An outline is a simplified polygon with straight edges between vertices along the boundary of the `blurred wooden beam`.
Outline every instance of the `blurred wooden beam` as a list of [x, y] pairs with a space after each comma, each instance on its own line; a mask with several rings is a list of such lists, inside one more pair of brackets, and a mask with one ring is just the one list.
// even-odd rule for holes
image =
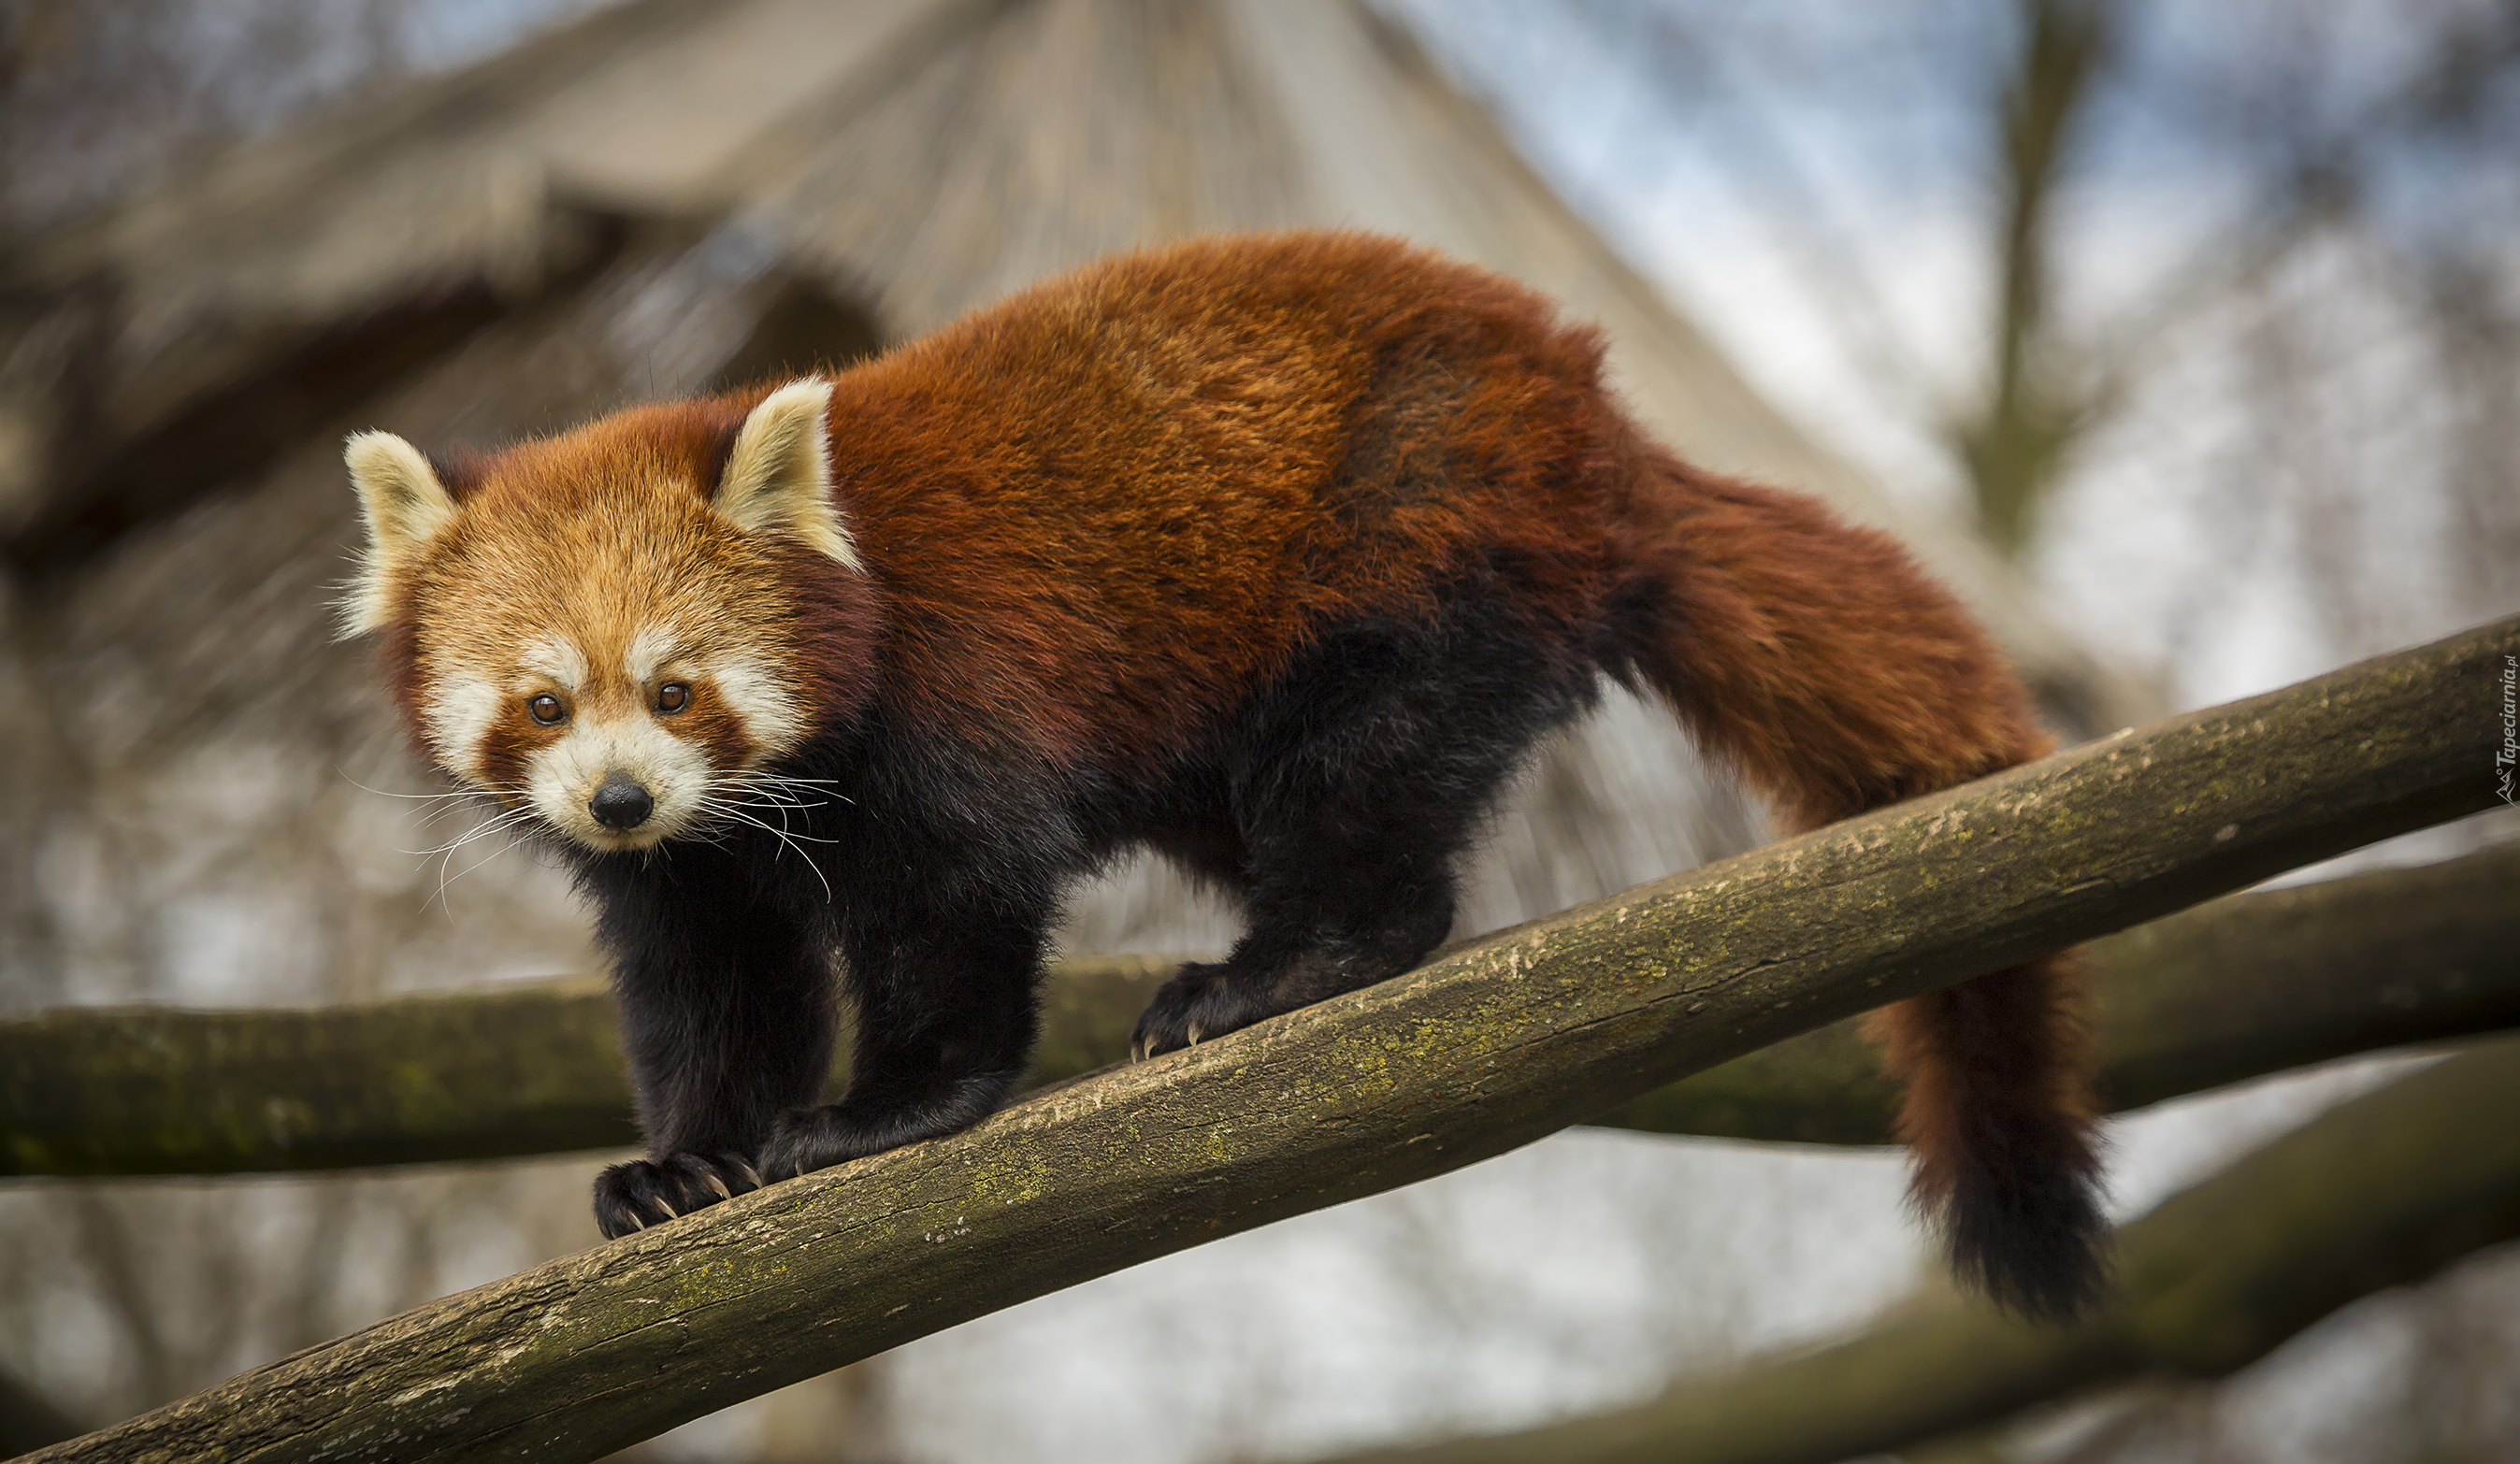
[[1713, 1065], [1880, 1002], [1931, 990], [2142, 920], [2347, 848], [2489, 806], [2499, 727], [2479, 693], [2520, 650], [2520, 615], [2261, 697], [2186, 716], [1866, 816], [1456, 949], [1414, 972], [1214, 1041], [1040, 1093], [964, 1131], [798, 1177], [409, 1311], [37, 1456], [50, 1459], [446, 1459], [496, 1454], [589, 1460], [718, 1408], [1057, 1289], [1219, 1237], [1463, 1168]]
[[27, 436], [30, 460], [1, 463], [0, 563], [42, 576], [72, 569], [136, 526], [171, 514], [310, 438], [336, 434], [340, 415], [444, 356], [475, 332], [592, 279], [641, 227], [703, 229], [752, 201], [734, 188], [794, 118], [883, 88], [987, 20], [990, 0], [631, 0], [603, 7], [451, 73], [385, 85], [238, 145], [0, 257], [0, 339], [22, 333], [78, 366], [0, 378], [0, 426]]
[[[0, 1175], [151, 1175], [272, 1172], [501, 1158], [628, 1145], [638, 1139], [611, 1004], [600, 979], [580, 978], [312, 1009], [204, 1012], [149, 1007], [71, 1008], [0, 1024]], [[2107, 1102], [2116, 1111], [2348, 1054], [2520, 1028], [2520, 845], [2439, 864], [2230, 897], [2092, 944]], [[1649, 1093], [1590, 1122], [1648, 1131], [1819, 1143], [1886, 1144], [1896, 1095], [1852, 1019], [1750, 1054]], [[1044, 1035], [1026, 1087], [1071, 1080], [1124, 1058], [1133, 1022], [1173, 962], [1144, 955], [1062, 960], [1046, 986]]]

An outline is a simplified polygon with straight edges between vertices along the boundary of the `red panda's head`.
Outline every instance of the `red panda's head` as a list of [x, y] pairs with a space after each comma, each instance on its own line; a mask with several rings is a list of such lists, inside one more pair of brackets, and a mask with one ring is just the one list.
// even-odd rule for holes
[[746, 412], [740, 401], [638, 409], [483, 460], [452, 485], [407, 441], [380, 431], [352, 436], [345, 455], [369, 534], [359, 570], [343, 602], [345, 634], [382, 632], [397, 697], [417, 738], [448, 773], [593, 851], [627, 851], [704, 829], [740, 802], [758, 772], [865, 696], [872, 678], [873, 599], [851, 536], [832, 499], [825, 423], [831, 383], [813, 378], [780, 388]]

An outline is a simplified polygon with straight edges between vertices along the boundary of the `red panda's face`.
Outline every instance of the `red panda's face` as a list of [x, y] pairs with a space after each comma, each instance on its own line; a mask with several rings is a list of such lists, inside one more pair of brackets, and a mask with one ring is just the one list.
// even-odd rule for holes
[[403, 665], [401, 698], [423, 741], [446, 772], [590, 850], [626, 852], [706, 830], [758, 799], [760, 770], [809, 736], [829, 702], [831, 646], [810, 644], [817, 623], [804, 599], [813, 581], [861, 572], [830, 498], [821, 415], [829, 385], [809, 380], [775, 393], [742, 421], [716, 484], [703, 482], [712, 454], [658, 441], [661, 419], [630, 414], [503, 455], [458, 500], [412, 448], [381, 433], [354, 437], [348, 456], [370, 525], [369, 553], [347, 607], [353, 631], [387, 630]]
[[715, 522], [696, 494], [658, 485], [624, 492], [621, 503], [562, 517], [512, 513], [494, 529], [464, 524], [414, 588], [415, 700], [428, 745], [448, 772], [515, 802], [529, 803], [552, 828], [595, 850], [642, 848], [702, 826], [743, 774], [795, 747], [810, 729], [776, 560]]

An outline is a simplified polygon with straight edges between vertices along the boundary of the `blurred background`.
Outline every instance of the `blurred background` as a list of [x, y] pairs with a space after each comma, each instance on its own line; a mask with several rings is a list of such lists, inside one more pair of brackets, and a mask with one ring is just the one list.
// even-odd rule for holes
[[[2520, 608], [2520, 6], [2500, 0], [0, 0], [0, 1015], [72, 1003], [303, 1004], [596, 968], [559, 872], [410, 811], [438, 783], [405, 750], [357, 649], [330, 643], [327, 607], [355, 537], [338, 443], [367, 425], [444, 447], [556, 428], [618, 404], [867, 355], [1038, 277], [1120, 247], [1209, 230], [1335, 223], [1401, 233], [1524, 278], [1608, 329], [1617, 384], [1654, 430], [1703, 463], [1813, 491], [1902, 535], [1995, 626], [2069, 739], [2254, 692]], [[1262, 1460], [1530, 1424], [1642, 1398], [1679, 1377], [1847, 1329], [1914, 1287], [1928, 1266], [1896, 1156], [1576, 1131], [1458, 1176], [1222, 1242], [1012, 1309], [689, 1426], [632, 1452], [655, 1460]], [[84, 1427], [105, 1424], [414, 1304], [591, 1244], [590, 1156], [362, 1176], [0, 1185], [0, 1375]], [[2021, 1460], [2434, 1460], [2520, 1458], [2520, 1258], [2504, 1249], [2344, 1310], [2225, 1383], [2128, 1389], [2032, 1419], [1991, 1444]], [[1539, 760], [1471, 876], [1462, 934], [1537, 915], [1760, 842], [1760, 817], [1653, 710], [1618, 698]], [[2128, 1216], [2408, 1062], [2384, 1057], [2164, 1106], [2112, 1124], [2114, 1205]], [[1158, 866], [1133, 865], [1081, 896], [1065, 949], [1196, 954], [1228, 943], [1231, 922]], [[2357, 861], [2429, 861], [2520, 833], [2506, 811], [2366, 850]]]

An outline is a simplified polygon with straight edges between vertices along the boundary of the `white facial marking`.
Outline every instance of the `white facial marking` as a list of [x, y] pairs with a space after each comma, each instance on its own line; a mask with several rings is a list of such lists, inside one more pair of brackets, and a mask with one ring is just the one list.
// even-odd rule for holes
[[771, 661], [739, 652], [710, 658], [704, 665], [719, 694], [742, 721], [747, 736], [756, 747], [755, 764], [791, 750], [801, 741], [806, 731], [805, 711], [781, 680]]
[[[704, 825], [718, 773], [703, 742], [674, 734], [652, 707], [652, 683], [661, 676], [706, 678], [753, 744], [752, 766], [792, 750], [809, 731], [806, 710], [768, 658], [739, 651], [695, 657], [673, 631], [653, 626], [643, 629], [624, 651], [622, 668], [641, 692], [628, 713], [600, 713], [581, 702], [555, 739], [526, 754], [522, 786], [501, 790], [523, 795], [555, 830], [589, 848], [608, 851], [640, 850]], [[482, 745], [502, 720], [521, 715], [523, 699], [551, 685], [578, 694], [590, 688], [588, 658], [571, 640], [548, 634], [526, 645], [504, 682], [470, 671], [450, 676], [431, 690], [426, 713], [428, 733], [448, 769], [479, 784], [488, 782], [481, 766]], [[653, 805], [642, 823], [627, 829], [607, 826], [594, 817], [592, 800], [616, 772], [646, 790]]]
[[[587, 847], [603, 850], [647, 848], [698, 823], [713, 774], [704, 748], [667, 732], [641, 710], [600, 722], [583, 718], [573, 721], [565, 734], [527, 758], [526, 794], [552, 826]], [[590, 806], [595, 794], [616, 771], [645, 788], [654, 804], [646, 821], [628, 830], [608, 827], [595, 820]]]
[[510, 698], [489, 679], [461, 673], [434, 687], [424, 708], [424, 722], [432, 746], [437, 750], [441, 762], [452, 772], [477, 782], [486, 781], [479, 767], [482, 742], [505, 709]]
[[557, 636], [546, 636], [528, 644], [520, 659], [520, 664], [526, 669], [548, 678], [564, 688], [574, 692], [584, 686], [586, 678], [586, 662], [583, 653], [572, 643]]
[[633, 686], [647, 688], [663, 664], [676, 653], [677, 642], [672, 633], [660, 627], [649, 627], [641, 631], [633, 640], [625, 656], [625, 669]]

